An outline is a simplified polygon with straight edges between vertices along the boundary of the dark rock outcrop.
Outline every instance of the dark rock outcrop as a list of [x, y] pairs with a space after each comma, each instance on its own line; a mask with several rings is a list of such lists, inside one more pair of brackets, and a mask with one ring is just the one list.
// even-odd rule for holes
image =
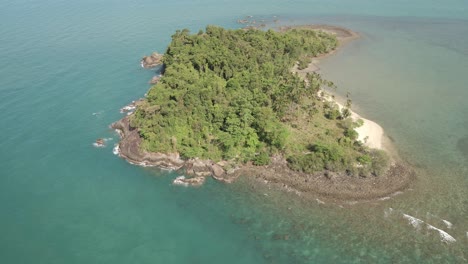
[[152, 68], [162, 64], [162, 61], [163, 55], [156, 52], [155, 52], [148, 56], [144, 56], [141, 60], [141, 66], [144, 68]]
[[214, 177], [222, 177], [225, 173], [224, 169], [219, 165], [217, 164], [213, 164], [211, 167], [212, 173]]
[[180, 157], [178, 153], [159, 153], [147, 152], [140, 149], [141, 139], [137, 129], [130, 127], [129, 117], [126, 117], [110, 125], [112, 128], [117, 129], [121, 137], [119, 145], [120, 152], [119, 155], [134, 164], [146, 166], [156, 166], [168, 169], [180, 169], [185, 163]]
[[199, 177], [187, 178], [184, 176], [179, 176], [174, 179], [173, 182], [174, 185], [191, 186], [201, 186], [205, 181], [206, 177], [200, 176]]
[[98, 138], [94, 144], [95, 146], [100, 147], [104, 147], [105, 145], [105, 140], [103, 138], [99, 138], [99, 140]]
[[151, 80], [148, 82], [151, 84], [157, 84], [159, 82], [161, 77], [157, 75], [155, 76], [153, 76]]
[[132, 128], [130, 124], [129, 116], [128, 116], [110, 125], [112, 128], [117, 130], [121, 138], [118, 155], [129, 161], [130, 163], [145, 166], [156, 166], [162, 168], [176, 170], [184, 169], [186, 174], [187, 175], [194, 176], [193, 178], [179, 179], [178, 183], [186, 183], [189, 185], [197, 185], [194, 181], [201, 183], [203, 183], [199, 177], [207, 177], [212, 176], [214, 178], [224, 182], [233, 182], [233, 177], [228, 176], [223, 167], [227, 162], [217, 164], [210, 160], [193, 159], [185, 160], [181, 160], [179, 153], [158, 153], [145, 151], [140, 148], [141, 140], [142, 140], [136, 128]]
[[293, 171], [288, 168], [286, 160], [281, 156], [272, 156], [270, 166], [256, 166], [248, 163], [237, 167], [235, 163], [224, 161], [216, 163], [210, 160], [195, 159], [183, 160], [178, 153], [150, 153], [140, 149], [141, 138], [136, 128], [131, 127], [129, 119], [130, 115], [112, 124], [111, 127], [117, 130], [121, 137], [117, 153], [131, 163], [144, 166], [155, 166], [166, 169], [181, 170], [183, 174], [188, 175], [176, 178], [173, 183], [177, 185], [190, 186], [199, 186], [203, 184], [207, 177], [211, 176], [218, 181], [230, 183], [237, 179], [240, 175], [255, 176], [250, 178], [274, 186], [279, 186], [289, 192], [292, 191], [301, 196], [308, 195], [321, 195], [338, 199], [355, 199], [359, 200], [376, 198], [380, 198], [390, 194], [407, 188], [413, 177], [413, 171], [403, 164], [393, 165], [385, 175], [378, 177], [361, 178], [351, 177], [343, 173], [322, 172], [312, 175]]

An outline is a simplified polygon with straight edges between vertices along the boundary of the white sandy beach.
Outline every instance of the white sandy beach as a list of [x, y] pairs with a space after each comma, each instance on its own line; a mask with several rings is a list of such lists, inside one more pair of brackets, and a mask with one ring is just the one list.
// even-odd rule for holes
[[[364, 121], [362, 126], [354, 129], [359, 134], [358, 139], [360, 141], [365, 145], [370, 148], [383, 149], [383, 145], [384, 131], [382, 127], [374, 121], [364, 118], [355, 112], [351, 110], [351, 118], [355, 121], [360, 119]], [[322, 90], [319, 91], [319, 95], [323, 93], [322, 99], [327, 101], [336, 103], [338, 106], [340, 111], [345, 108], [343, 104], [340, 103], [329, 94]]]
[[[351, 110], [351, 117], [355, 121], [361, 119], [365, 122], [362, 126], [355, 129], [359, 135], [358, 140], [364, 143], [367, 147], [378, 149], [383, 149], [384, 131], [382, 127], [375, 122], [363, 117]], [[353, 40], [359, 38], [359, 34], [350, 30], [333, 26], [319, 25], [308, 25], [306, 26], [299, 26], [294, 28], [306, 28], [316, 30], [321, 30], [336, 35], [339, 41], [339, 48]], [[298, 70], [298, 65], [293, 66], [292, 72], [296, 72], [304, 79], [307, 73], [316, 72], [320, 71], [319, 64], [319, 60], [335, 53], [334, 51], [320, 56], [313, 59], [306, 69]], [[339, 106], [340, 110], [345, 107], [341, 104], [329, 94], [325, 93], [324, 100], [333, 101]], [[321, 94], [322, 90], [318, 93]]]
[[[379, 149], [383, 149], [383, 140], [384, 130], [380, 125], [375, 122], [368, 119], [363, 118], [358, 114], [351, 110], [351, 117], [355, 121], [361, 118], [364, 122], [364, 124], [354, 130], [359, 134], [358, 140], [362, 142], [367, 146], [371, 148]], [[335, 101], [338, 105], [340, 110], [345, 107], [341, 104]]]
[[[355, 129], [359, 135], [358, 140], [362, 142], [367, 146], [371, 148], [379, 149], [383, 149], [383, 140], [384, 130], [380, 125], [375, 122], [368, 119], [364, 118], [358, 114], [351, 110], [351, 118], [355, 121], [361, 118], [364, 122], [363, 125]], [[320, 62], [314, 58], [307, 68], [300, 70], [297, 69], [297, 65], [295, 65], [292, 71], [298, 73], [303, 79], [307, 73], [320, 71], [320, 68], [316, 65]], [[321, 98], [327, 101], [333, 101], [339, 106], [340, 112], [344, 105], [340, 103], [329, 94], [323, 91], [325, 95]], [[319, 95], [323, 92], [319, 91]]]

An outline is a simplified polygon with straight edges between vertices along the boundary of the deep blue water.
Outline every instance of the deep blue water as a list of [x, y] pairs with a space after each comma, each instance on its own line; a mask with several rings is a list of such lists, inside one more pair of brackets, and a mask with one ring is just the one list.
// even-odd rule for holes
[[[0, 263], [373, 263], [462, 263], [468, 260], [468, 149], [462, 143], [468, 136], [468, 3], [462, 0], [440, 1], [372, 1], [368, 0], [298, 1], [97, 1], [0, 1], [0, 151]], [[417, 167], [418, 177], [411, 189], [388, 200], [346, 205], [342, 208], [333, 204], [302, 204], [288, 195], [276, 194], [267, 189], [252, 191], [242, 184], [226, 185], [209, 180], [203, 187], [194, 189], [172, 186], [171, 181], [177, 174], [132, 165], [112, 154], [112, 146], [119, 138], [107, 125], [122, 117], [118, 109], [141, 96], [149, 89], [148, 81], [154, 73], [140, 68], [139, 58], [156, 50], [163, 53], [175, 29], [188, 28], [195, 32], [209, 24], [240, 28], [236, 21], [247, 15], [283, 24], [326, 23], [349, 27], [363, 36], [321, 63], [322, 74], [339, 85], [338, 94], [350, 91], [357, 111], [382, 125], [402, 157]], [[457, 242], [447, 244], [440, 241], [439, 235], [425, 228], [415, 228], [400, 216], [404, 213], [417, 217], [449, 233]], [[112, 138], [106, 148], [95, 148], [91, 144], [99, 137]], [[454, 225], [449, 229], [441, 220], [449, 221]], [[288, 234], [288, 240], [277, 240], [283, 234]], [[387, 214], [391, 208], [398, 213]]]

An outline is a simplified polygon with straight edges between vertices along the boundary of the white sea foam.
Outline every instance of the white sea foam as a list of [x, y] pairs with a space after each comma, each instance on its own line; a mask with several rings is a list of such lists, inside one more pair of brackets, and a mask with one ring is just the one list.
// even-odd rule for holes
[[[442, 242], [449, 243], [457, 242], [456, 241], [456, 239], [452, 236], [443, 230], [442, 230], [431, 225], [426, 223], [422, 220], [406, 214], [403, 214], [403, 217], [407, 219], [412, 226], [419, 230], [421, 226], [421, 225], [425, 224], [427, 228], [427, 229], [436, 231], [438, 232]], [[451, 227], [452, 225], [453, 224], [445, 220], [441, 220], [445, 222], [445, 221], [450, 224]]]
[[187, 186], [190, 185], [186, 182], [184, 182], [185, 178], [185, 176], [180, 176], [176, 177], [173, 181], [174, 186], [175, 185]]
[[122, 137], [123, 139], [124, 134], [122, 130], [118, 129], [115, 129], [115, 130], [121, 139]]
[[120, 148], [118, 144], [116, 144], [113, 149], [113, 154], [115, 155], [119, 155], [120, 153]]
[[393, 192], [392, 196], [396, 196], [401, 194], [404, 192], [398, 191], [394, 193]]
[[[165, 167], [159, 164], [157, 165], [149, 163], [146, 161], [137, 162], [130, 160], [127, 159], [127, 162], [133, 165], [137, 165], [143, 167], [158, 167], [158, 169], [166, 171], [174, 171], [175, 169], [176, 168]], [[119, 156], [120, 154], [120, 148], [119, 150]]]
[[135, 165], [137, 165], [143, 167], [155, 167], [159, 165], [154, 165], [149, 163], [146, 161], [139, 162], [135, 162], [128, 160], [129, 163]]
[[168, 171], [173, 171], [176, 169], [173, 168], [161, 166], [159, 166], [160, 171], [161, 170]]
[[131, 163], [133, 164], [144, 167], [153, 167], [153, 165], [151, 165], [144, 161], [140, 162]]
[[453, 224], [450, 222], [446, 220], [442, 219], [442, 222], [448, 227], [446, 228], [450, 228], [449, 229], [453, 227]]
[[394, 208], [389, 208], [385, 210], [384, 211], [384, 217], [387, 218], [392, 214], [394, 210], [392, 209]]
[[132, 111], [136, 109], [136, 106], [132, 104], [131, 104], [129, 105], [128, 105], [120, 109], [120, 113], [123, 113]]
[[105, 145], [96, 143], [95, 141], [94, 143], [92, 143], [93, 146], [98, 148], [102, 148], [106, 146]]
[[449, 227], [449, 229], [453, 227], [453, 224], [447, 220], [439, 218], [438, 216], [431, 213], [427, 212], [427, 217], [430, 218], [435, 218], [443, 222], [448, 229]]
[[427, 228], [430, 230], [433, 230], [438, 231], [441, 238], [441, 241], [447, 243], [451, 243], [456, 242], [456, 239], [452, 236], [446, 232], [431, 225], [427, 224]]
[[403, 217], [408, 220], [411, 225], [417, 229], [419, 229], [420, 228], [423, 223], [424, 225], [424, 221], [422, 221], [422, 220], [406, 214], [403, 214]]

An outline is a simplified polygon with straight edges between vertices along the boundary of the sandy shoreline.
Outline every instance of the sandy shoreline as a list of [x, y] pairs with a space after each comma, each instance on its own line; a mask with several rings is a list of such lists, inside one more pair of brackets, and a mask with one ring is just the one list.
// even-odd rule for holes
[[[177, 170], [184, 175], [191, 176], [187, 179], [198, 179], [197, 182], [203, 182], [205, 177], [210, 176], [219, 181], [230, 183], [240, 176], [244, 176], [254, 182], [267, 184], [289, 192], [292, 191], [303, 197], [314, 197], [318, 196], [338, 200], [369, 200], [382, 198], [407, 188], [412, 179], [413, 174], [409, 167], [400, 162], [393, 162], [388, 172], [381, 176], [364, 178], [358, 177], [351, 177], [343, 173], [336, 173], [328, 171], [312, 174], [307, 174], [293, 171], [288, 167], [286, 159], [281, 156], [272, 157], [270, 166], [255, 166], [251, 164], [240, 165], [230, 164], [226, 160], [216, 163], [210, 160], [202, 160], [196, 159], [182, 160], [177, 153], [151, 153], [141, 150], [140, 146], [141, 140], [137, 129], [130, 126], [129, 115], [111, 125], [112, 128], [116, 129], [121, 137], [121, 141], [116, 148], [118, 155], [133, 164], [144, 166], [155, 166], [167, 169]], [[360, 138], [368, 147], [383, 149], [384, 131], [378, 124], [370, 120], [365, 119], [353, 112], [351, 117], [364, 120], [364, 125], [357, 129]], [[338, 49], [350, 41], [359, 37], [357, 33], [340, 27], [321, 25], [310, 25], [308, 26], [299, 26], [293, 28], [304, 28], [327, 31], [336, 35], [339, 41]], [[316, 64], [318, 59], [334, 54], [336, 50], [313, 59], [308, 68], [302, 70], [292, 69], [304, 77], [308, 72], [320, 70]], [[333, 100], [331, 96], [325, 96], [325, 100]], [[279, 30], [287, 30], [293, 27], [287, 27]], [[187, 180], [187, 185], [193, 185]], [[236, 166], [232, 170], [232, 165]]]
[[[359, 34], [351, 30], [340, 27], [328, 25], [301, 25], [303, 26], [282, 27], [278, 30], [283, 31], [294, 29], [303, 29], [320, 30], [335, 35], [339, 42], [337, 49], [329, 53], [321, 55], [312, 59], [307, 68], [300, 70], [297, 69], [297, 64], [292, 71], [298, 73], [303, 79], [307, 73], [317, 72], [321, 69], [318, 65], [321, 59], [332, 55], [339, 49], [350, 42], [359, 38]], [[358, 114], [351, 110], [351, 118], [355, 121], [359, 119], [364, 121], [363, 125], [355, 129], [359, 135], [358, 140], [364, 143], [368, 148], [384, 149], [383, 139], [384, 141], [384, 131], [382, 127], [374, 121], [364, 118]], [[345, 106], [327, 94], [323, 98], [328, 101], [333, 101], [339, 106], [340, 110]]]
[[[358, 141], [362, 142], [366, 146], [370, 148], [388, 150], [384, 144], [384, 131], [382, 127], [377, 123], [371, 120], [364, 118], [355, 112], [350, 109], [352, 121], [363, 120], [363, 125], [354, 129], [358, 134]], [[335, 99], [333, 99], [331, 95], [327, 94], [323, 98], [328, 101], [331, 101], [337, 104], [340, 110], [340, 111], [346, 107]]]

